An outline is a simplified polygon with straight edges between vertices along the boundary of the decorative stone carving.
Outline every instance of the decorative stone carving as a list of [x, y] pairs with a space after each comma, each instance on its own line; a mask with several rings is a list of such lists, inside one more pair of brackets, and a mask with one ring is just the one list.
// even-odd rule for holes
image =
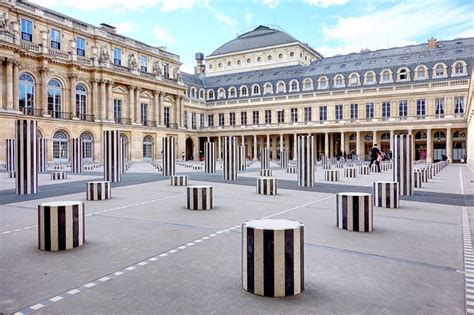
[[134, 53], [133, 53], [129, 55], [128, 65], [131, 70], [137, 70], [138, 68], [138, 61]]
[[173, 73], [173, 77], [179, 82], [183, 81], [182, 80], [182, 76], [180, 71], [179, 68], [175, 68]]
[[158, 77], [161, 77], [162, 75], [162, 66], [160, 61], [156, 61], [155, 63], [154, 61], [153, 68], [153, 74]]
[[99, 58], [99, 62], [102, 63], [106, 63], [110, 61], [110, 56], [107, 48], [102, 46]]
[[6, 12], [0, 12], [0, 32], [6, 32], [8, 31], [7, 26], [8, 28], [8, 16]]

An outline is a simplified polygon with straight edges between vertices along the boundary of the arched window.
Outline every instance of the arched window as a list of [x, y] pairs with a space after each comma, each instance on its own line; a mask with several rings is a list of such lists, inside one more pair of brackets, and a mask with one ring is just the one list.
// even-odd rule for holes
[[230, 88], [229, 93], [230, 95], [228, 96], [232, 97], [236, 97], [236, 89], [234, 88]]
[[356, 134], [354, 133], [349, 136], [349, 141], [356, 141]]
[[465, 136], [465, 132], [459, 131], [455, 131], [453, 134], [453, 139], [460, 139], [465, 138], [466, 134]]
[[304, 91], [312, 90], [313, 88], [313, 82], [310, 78], [304, 80], [303, 87]]
[[294, 92], [299, 90], [298, 83], [298, 82], [294, 80], [293, 82], [292, 80], [291, 87], [291, 92]]
[[153, 138], [150, 136], [145, 136], [143, 140], [143, 159], [144, 161], [148, 161], [152, 160], [153, 156]]
[[279, 82], [277, 88], [277, 92], [280, 93], [285, 93], [286, 91], [286, 86], [284, 82]]
[[390, 133], [383, 133], [381, 136], [381, 140], [390, 140]]
[[214, 91], [213, 90], [209, 90], [208, 95], [208, 99], [212, 99], [210, 100], [214, 99]]
[[19, 109], [26, 115], [33, 115], [34, 101], [35, 86], [35, 82], [32, 76], [27, 73], [22, 73], [19, 78]]
[[328, 81], [326, 77], [322, 77], [321, 79], [320, 77], [319, 84], [319, 88], [322, 89], [326, 89], [328, 86], [327, 81]]
[[93, 139], [92, 135], [88, 132], [83, 132], [80, 137], [82, 141], [83, 157], [84, 162], [92, 162], [93, 160]]
[[417, 80], [425, 80], [426, 78], [426, 70], [424, 66], [418, 66], [416, 72]]
[[438, 140], [438, 141], [442, 139], [445, 139], [446, 137], [445, 133], [442, 131], [437, 131], [436, 133], [435, 131], [434, 138], [434, 139]]
[[221, 87], [218, 91], [218, 99], [225, 98], [225, 90], [222, 88]]
[[87, 92], [86, 87], [82, 84], [77, 84], [76, 87], [76, 117], [80, 118], [82, 120], [86, 120], [87, 116], [86, 105]]
[[374, 74], [373, 72], [369, 72], [366, 74], [366, 78], [365, 83], [369, 85], [375, 83], [375, 79]]
[[427, 137], [426, 133], [424, 132], [419, 132], [415, 134], [415, 140], [419, 140], [426, 139]]
[[48, 83], [48, 111], [52, 118], [62, 118], [62, 86], [60, 82], [56, 79], [51, 79]]
[[248, 95], [248, 91], [246, 86], [242, 86], [241, 89], [241, 96], [246, 96]]
[[444, 68], [443, 64], [438, 64], [435, 69], [435, 74], [437, 79], [438, 78], [443, 77], [445, 73], [445, 66]]
[[190, 97], [195, 98], [196, 98], [196, 90], [193, 86], [191, 89], [191, 91], [190, 95], [191, 93]]
[[464, 66], [462, 62], [459, 62], [455, 64], [455, 75], [463, 75], [464, 73]]
[[68, 136], [64, 131], [60, 130], [55, 133], [53, 137], [53, 161], [56, 162], [61, 162], [63, 163], [68, 161]]
[[399, 81], [407, 81], [408, 79], [408, 73], [406, 69], [404, 68], [399, 71]]
[[200, 99], [204, 99], [204, 90], [201, 89], [199, 92], [199, 97]]
[[254, 85], [253, 88], [253, 95], [257, 95], [260, 94], [260, 90], [258, 85]]
[[373, 133], [367, 133], [365, 136], [365, 142], [369, 142], [373, 141]]
[[336, 88], [341, 87], [345, 86], [344, 85], [344, 81], [342, 75], [337, 75], [334, 82]]
[[266, 83], [264, 87], [264, 94], [271, 94], [273, 93], [273, 89], [271, 83]]
[[350, 79], [350, 85], [352, 86], [359, 85], [359, 77], [356, 73], [352, 73], [354, 74], [351, 74]]
[[384, 70], [382, 73], [382, 83], [388, 83], [392, 81], [391, 75], [389, 70]]

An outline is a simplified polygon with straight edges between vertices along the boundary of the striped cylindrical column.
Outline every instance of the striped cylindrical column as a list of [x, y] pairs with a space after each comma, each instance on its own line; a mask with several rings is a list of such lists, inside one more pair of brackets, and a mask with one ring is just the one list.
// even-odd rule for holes
[[428, 179], [432, 179], [434, 175], [433, 166], [430, 164], [425, 166], [427, 170]]
[[48, 170], [48, 160], [47, 139], [43, 138], [38, 138], [37, 142], [38, 150], [38, 171], [41, 173], [46, 173]]
[[261, 169], [269, 169], [270, 167], [270, 153], [268, 148], [261, 148], [260, 151], [260, 155]]
[[6, 150], [5, 154], [6, 164], [6, 171], [8, 172], [15, 171], [15, 139], [6, 139]]
[[37, 121], [25, 119], [23, 120], [17, 120], [15, 130], [16, 134], [15, 141], [15, 160], [16, 182], [16, 194], [20, 195], [27, 194], [33, 194], [37, 193], [38, 186], [37, 149]]
[[223, 137], [223, 180], [237, 180], [237, 172], [238, 168], [237, 163], [237, 151], [236, 138], [233, 136]]
[[389, 208], [399, 208], [399, 187], [398, 182], [390, 181], [378, 181], [373, 183], [373, 187], [374, 205], [378, 207]]
[[419, 169], [418, 169], [414, 171], [414, 188], [422, 188], [422, 182], [423, 171]]
[[120, 182], [121, 180], [122, 156], [121, 149], [120, 132], [117, 130], [103, 130], [103, 148], [104, 170], [104, 180], [111, 182]]
[[188, 184], [188, 176], [184, 175], [172, 175], [170, 178], [171, 182], [171, 186], [187, 186]]
[[425, 167], [423, 167], [419, 169], [422, 173], [422, 181], [423, 183], [427, 183], [428, 181], [428, 169]]
[[213, 187], [211, 186], [187, 186], [187, 209], [192, 210], [208, 210], [214, 208]]
[[298, 136], [297, 143], [297, 168], [298, 186], [303, 187], [314, 187], [314, 157], [313, 136], [306, 135], [304, 136]]
[[238, 147], [238, 170], [241, 171], [245, 171], [246, 169], [246, 153], [245, 146], [241, 145], [239, 146]]
[[325, 170], [325, 180], [328, 181], [339, 181], [339, 170]]
[[359, 166], [359, 174], [362, 175], [368, 175], [370, 174], [370, 170], [369, 166], [363, 165], [361, 166]]
[[292, 166], [288, 166], [290, 167], [287, 167], [286, 172], [292, 174], [296, 174], [296, 167]]
[[336, 193], [336, 199], [337, 227], [350, 231], [369, 232], [373, 230], [373, 206], [371, 194], [351, 192]]
[[11, 178], [16, 178], [16, 171], [8, 171], [10, 172], [6, 172], [8, 173], [8, 177]]
[[60, 180], [67, 179], [67, 173], [62, 171], [56, 171], [51, 173], [51, 180]]
[[243, 290], [256, 295], [271, 297], [282, 297], [298, 295], [304, 291], [304, 225], [299, 222], [280, 219], [268, 219], [264, 220], [256, 220], [248, 221], [242, 224], [242, 286]]
[[393, 177], [393, 181], [399, 182], [400, 195], [413, 195], [413, 171], [412, 148], [412, 135], [395, 135], [393, 141], [394, 139], [394, 160]]
[[206, 142], [205, 141], [204, 146], [205, 170], [204, 168], [205, 173], [214, 173], [216, 172], [216, 168], [215, 147], [215, 143], [213, 142]]
[[162, 142], [162, 149], [163, 153], [162, 157], [163, 163], [163, 176], [171, 176], [175, 175], [176, 153], [176, 142], [174, 137], [163, 137]]
[[72, 138], [71, 141], [72, 151], [71, 149], [72, 155], [71, 173], [82, 173], [83, 171], [83, 162], [82, 155], [83, 157], [82, 150], [83, 146], [82, 145], [82, 139], [78, 138]]
[[261, 169], [260, 172], [260, 176], [272, 176], [272, 170], [270, 169]]
[[277, 179], [274, 177], [260, 177], [258, 178], [257, 179], [257, 194], [270, 195], [277, 195]]
[[127, 171], [129, 166], [128, 159], [128, 142], [123, 139], [125, 138], [120, 137], [121, 154], [122, 158], [121, 168], [120, 171], [122, 175]]
[[84, 245], [85, 239], [85, 211], [84, 203], [77, 201], [60, 201], [56, 202], [49, 202], [38, 205], [38, 237], [39, 235], [38, 245], [39, 249], [45, 251], [57, 251], [70, 249]]
[[92, 200], [90, 201], [99, 200], [103, 200], [110, 199], [111, 197], [111, 187], [110, 182], [106, 181], [94, 181], [86, 183], [86, 196], [87, 200]]
[[289, 154], [289, 152], [285, 150], [281, 150], [283, 151], [280, 151], [280, 166], [283, 170], [284, 169], [288, 168]]

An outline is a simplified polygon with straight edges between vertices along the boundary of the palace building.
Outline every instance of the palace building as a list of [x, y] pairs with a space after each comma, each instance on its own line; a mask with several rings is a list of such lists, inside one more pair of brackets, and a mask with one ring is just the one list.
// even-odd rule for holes
[[[116, 33], [115, 27], [105, 24], [96, 27], [26, 1], [0, 0], [0, 91], [0, 141], [14, 137], [14, 120], [28, 115], [37, 120], [40, 136], [48, 139], [50, 161], [60, 163], [69, 161], [69, 139], [82, 137], [84, 160], [101, 161], [102, 130], [118, 129], [127, 143], [129, 161], [161, 160], [161, 137], [176, 136], [179, 158], [198, 159], [202, 156], [204, 141], [216, 141], [220, 153], [221, 136], [235, 136], [246, 146], [248, 158], [256, 159], [260, 147], [269, 147], [272, 159], [278, 159], [280, 150], [288, 150], [294, 159], [297, 134], [314, 134], [317, 154], [332, 157], [344, 152], [364, 159], [375, 142], [385, 152], [391, 151], [393, 134], [413, 134], [415, 158], [430, 162], [440, 160], [444, 155], [454, 163], [466, 158], [474, 168], [474, 127], [472, 106], [474, 37], [441, 41], [431, 38], [424, 44], [371, 51], [367, 49], [354, 53], [325, 58], [314, 49], [281, 30], [262, 25], [224, 44], [208, 56], [196, 52], [195, 74], [180, 73], [180, 58], [163, 47], [154, 47]], [[0, 153], [0, 161], [6, 160], [3, 149]]]

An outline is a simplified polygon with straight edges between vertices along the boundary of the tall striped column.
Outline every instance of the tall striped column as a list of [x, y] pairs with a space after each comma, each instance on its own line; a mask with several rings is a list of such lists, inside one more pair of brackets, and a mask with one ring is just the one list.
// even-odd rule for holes
[[125, 173], [127, 169], [128, 159], [128, 154], [127, 156], [128, 150], [128, 143], [121, 137], [120, 136], [120, 141], [122, 158], [121, 173], [121, 174], [125, 174]]
[[246, 169], [246, 152], [245, 147], [244, 145], [240, 145], [239, 147], [238, 145], [238, 170], [241, 171], [245, 171]]
[[267, 148], [262, 148], [261, 150], [260, 148], [260, 153], [261, 169], [269, 169], [270, 167], [269, 149]]
[[297, 143], [297, 168], [298, 186], [303, 187], [314, 187], [314, 157], [313, 136], [306, 135], [304, 136], [298, 136]]
[[412, 148], [412, 135], [394, 135], [394, 158], [393, 177], [393, 181], [399, 182], [400, 195], [413, 195], [413, 171]]
[[15, 156], [16, 186], [16, 194], [20, 195], [37, 193], [38, 186], [37, 151], [37, 122], [33, 120], [24, 120], [16, 120]]
[[6, 150], [5, 154], [6, 164], [6, 171], [9, 172], [15, 171], [15, 139], [6, 139]]
[[236, 138], [233, 136], [228, 136], [223, 138], [223, 180], [237, 180], [237, 168], [238, 170], [237, 161], [237, 151]]
[[162, 169], [163, 176], [171, 176], [175, 175], [176, 153], [176, 142], [174, 137], [168, 136], [170, 137], [164, 137], [162, 140], [162, 149], [163, 153], [162, 157], [163, 163], [163, 171]]
[[205, 173], [214, 173], [216, 172], [216, 168], [215, 147], [215, 143], [213, 142], [205, 142], [204, 144], [204, 148], [205, 168]]
[[284, 150], [280, 151], [280, 166], [282, 169], [286, 169], [288, 167], [288, 163], [289, 157], [288, 151]]
[[111, 182], [121, 182], [121, 169], [123, 161], [122, 160], [120, 134], [119, 130], [103, 130], [103, 148], [104, 170], [104, 180]]
[[73, 138], [71, 139], [72, 151], [71, 149], [72, 155], [71, 172], [74, 173], [82, 173], [83, 171], [83, 163], [82, 156], [83, 158], [82, 151], [82, 139], [78, 138]]
[[47, 151], [48, 153], [47, 146], [47, 139], [43, 138], [40, 138], [36, 141], [38, 142], [37, 147], [38, 145], [38, 171], [41, 173], [46, 173], [48, 170], [48, 156]]

